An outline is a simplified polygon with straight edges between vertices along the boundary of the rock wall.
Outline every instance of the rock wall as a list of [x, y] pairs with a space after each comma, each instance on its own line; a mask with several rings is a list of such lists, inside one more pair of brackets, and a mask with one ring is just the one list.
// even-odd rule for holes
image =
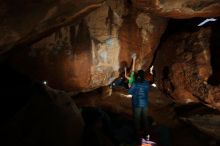
[[[0, 38], [0, 48], [1, 54], [7, 52], [15, 46], [32, 42], [42, 38], [42, 37], [46, 36], [53, 31], [69, 24], [77, 21], [80, 17], [84, 16], [95, 9], [101, 7], [104, 2], [110, 4], [112, 8], [119, 9], [116, 11], [120, 13], [124, 10], [120, 5], [126, 0], [118, 0], [120, 1], [112, 0], [71, 0], [52, 0], [48, 1], [44, 0], [36, 1], [38, 2], [32, 1], [22, 0], [18, 2], [10, 0], [5, 0], [0, 3], [0, 16], [1, 20], [0, 27], [1, 31]], [[215, 17], [220, 16], [220, 12], [219, 9], [220, 5], [219, 0], [201, 0], [197, 1], [185, 0], [177, 0], [179, 1], [169, 0], [166, 1], [162, 0], [131, 0], [132, 5], [133, 5], [140, 10], [143, 10], [149, 13], [165, 17], [178, 18], [207, 17]]]
[[24, 0], [18, 1], [7, 0], [0, 2], [0, 17], [2, 21], [0, 23], [1, 34], [0, 35], [0, 54], [7, 52], [15, 46], [22, 44], [28, 44], [39, 39], [57, 29], [70, 23], [72, 23], [84, 15], [99, 7], [103, 4], [104, 0], [79, 0], [81, 1], [75, 0], [72, 1], [68, 0], [53, 0], [47, 1], [49, 0], [31, 1]]
[[29, 50], [24, 50], [21, 52], [16, 54], [13, 61], [18, 69], [30, 75], [31, 77], [40, 81], [46, 80], [49, 86], [69, 91], [78, 92], [91, 90], [103, 86], [109, 85], [113, 80], [119, 76], [120, 71], [124, 66], [120, 65], [124, 62], [129, 65], [131, 64], [131, 56], [133, 52], [137, 54], [137, 69], [147, 69], [152, 61], [153, 55], [159, 41], [160, 37], [163, 33], [166, 27], [166, 19], [150, 15], [146, 13], [135, 11], [130, 13], [131, 9], [124, 0], [117, 1], [115, 0], [109, 0], [99, 8], [79, 20], [79, 23], [73, 25], [69, 25], [61, 28], [52, 34], [33, 44]]
[[145, 70], [148, 69], [152, 62], [153, 56], [154, 58], [154, 53], [160, 41], [160, 38], [165, 30], [167, 21], [166, 19], [151, 15], [152, 14], [146, 13], [145, 13], [133, 10], [133, 11], [128, 14], [125, 18], [119, 33], [119, 37], [121, 48], [120, 57], [120, 64], [125, 64], [128, 66], [132, 65], [131, 64], [131, 55], [134, 53], [138, 54], [137, 55], [136, 66], [136, 70], [143, 69]]
[[152, 12], [152, 13], [160, 16], [173, 18], [178, 19], [183, 19], [197, 17], [216, 17], [220, 16], [220, 10], [219, 12], [220, 5], [220, 1], [218, 0], [196, 0], [198, 1], [190, 0], [147, 0], [149, 1], [143, 0], [133, 0], [134, 5], [138, 8], [148, 12]]
[[[112, 82], [119, 74], [124, 66], [131, 66], [131, 54], [136, 53], [138, 57], [137, 59], [136, 70], [141, 69], [148, 69], [152, 62], [155, 51], [160, 41], [160, 38], [166, 27], [166, 19], [157, 16], [177, 18], [186, 18], [202, 16], [204, 17], [211, 16], [219, 16], [219, 12], [217, 8], [219, 7], [219, 2], [215, 0], [209, 2], [205, 1], [194, 2], [188, 1], [149, 1], [135, 0], [131, 1], [121, 0], [91, 1], [66, 1], [50, 2], [41, 1], [38, 3], [30, 2], [24, 5], [25, 1], [21, 1], [15, 10], [8, 8], [15, 4], [10, 1], [2, 2], [1, 17], [5, 16], [0, 26], [1, 26], [3, 31], [0, 45], [2, 49], [2, 53], [13, 47], [18, 50], [15, 54], [17, 55], [17, 59], [13, 59], [16, 67], [32, 77], [40, 81], [47, 80], [52, 87], [71, 91], [87, 91], [101, 86], [105, 86]], [[19, 51], [29, 44], [32, 44], [29, 51]], [[17, 25], [20, 18], [24, 18], [26, 20]], [[41, 8], [36, 10], [36, 6]], [[29, 14], [30, 8], [33, 8]], [[16, 11], [21, 9], [21, 12]]]
[[219, 86], [210, 86], [207, 82], [212, 73], [212, 67], [210, 61], [210, 46], [211, 28], [201, 28], [198, 32], [177, 34], [167, 39], [159, 49], [155, 62], [156, 81], [160, 89], [167, 93], [167, 95], [174, 99], [178, 103], [185, 104], [190, 103], [201, 102], [213, 108], [219, 108], [219, 104], [218, 100], [219, 96]]

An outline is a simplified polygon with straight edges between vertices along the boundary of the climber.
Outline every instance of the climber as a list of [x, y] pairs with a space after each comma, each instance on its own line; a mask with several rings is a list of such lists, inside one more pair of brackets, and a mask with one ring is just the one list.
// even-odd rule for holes
[[[133, 109], [134, 125], [136, 134], [137, 137], [141, 136], [146, 129], [148, 125], [148, 118], [147, 114], [148, 102], [149, 82], [149, 81], [144, 78], [145, 73], [143, 70], [139, 70], [136, 76], [135, 75], [135, 80], [131, 87], [130, 89], [129, 87], [128, 93], [132, 95], [132, 105]], [[143, 125], [141, 124], [143, 119]]]
[[[130, 76], [130, 78], [127, 74], [127, 69], [128, 68], [124, 67], [124, 72], [122, 71], [118, 71], [121, 72], [118, 78], [115, 79], [110, 85], [111, 88], [114, 88], [120, 86], [125, 88], [128, 89], [132, 86], [131, 85], [134, 81], [134, 74], [135, 68], [136, 54], [133, 54], [132, 57], [132, 70]], [[126, 66], [128, 65], [124, 62], [123, 61], [122, 66]], [[127, 82], [128, 79], [128, 84]]]
[[128, 79], [128, 87], [130, 88], [132, 84], [134, 81], [134, 74], [135, 68], [136, 54], [133, 54], [132, 57], [132, 68], [130, 76], [130, 78], [127, 74], [127, 68], [125, 67], [124, 71], [125, 69], [125, 78]]

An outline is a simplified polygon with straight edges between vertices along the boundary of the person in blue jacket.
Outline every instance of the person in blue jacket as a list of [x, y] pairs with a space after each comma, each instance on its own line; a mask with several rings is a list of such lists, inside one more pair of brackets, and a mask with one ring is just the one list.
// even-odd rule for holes
[[[129, 87], [128, 93], [132, 95], [132, 104], [133, 108], [134, 122], [135, 130], [137, 134], [141, 133], [143, 131], [142, 129], [147, 127], [148, 123], [147, 113], [148, 103], [148, 94], [150, 86], [149, 81], [145, 80], [144, 77], [145, 72], [143, 70], [139, 70], [137, 74], [134, 82], [130, 88]], [[141, 125], [141, 123], [144, 123], [144, 125]], [[143, 122], [141, 121], [142, 119], [143, 121]], [[145, 128], [144, 130], [146, 130]]]

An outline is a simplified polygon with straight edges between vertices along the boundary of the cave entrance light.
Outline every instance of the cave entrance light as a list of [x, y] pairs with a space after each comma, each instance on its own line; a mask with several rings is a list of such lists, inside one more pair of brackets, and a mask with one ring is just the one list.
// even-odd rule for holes
[[218, 20], [214, 18], [209, 18], [207, 19], [206, 19], [202, 22], [197, 25], [198, 26], [202, 26], [207, 23], [209, 22], [213, 22]]

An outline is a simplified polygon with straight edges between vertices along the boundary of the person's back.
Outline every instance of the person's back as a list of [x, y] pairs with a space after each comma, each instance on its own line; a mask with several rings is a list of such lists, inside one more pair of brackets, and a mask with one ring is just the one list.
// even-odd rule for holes
[[147, 106], [147, 102], [149, 87], [149, 83], [148, 81], [144, 81], [142, 82], [134, 82], [134, 83], [130, 89], [129, 88], [129, 93], [132, 94], [133, 98], [132, 99], [134, 108], [135, 107], [145, 107]]
[[[145, 74], [143, 70], [139, 70], [136, 77], [135, 81], [132, 85], [130, 89], [129, 87], [128, 93], [132, 95], [133, 113], [134, 117], [134, 121], [135, 131], [137, 138], [140, 138], [141, 134], [143, 136], [142, 130], [147, 130], [146, 128], [148, 124], [147, 114], [148, 104], [148, 99], [149, 85], [149, 81], [145, 80], [144, 78], [144, 74]], [[144, 120], [143, 121], [143, 122], [140, 121]], [[143, 124], [143, 125], [141, 124], [142, 122]]]

